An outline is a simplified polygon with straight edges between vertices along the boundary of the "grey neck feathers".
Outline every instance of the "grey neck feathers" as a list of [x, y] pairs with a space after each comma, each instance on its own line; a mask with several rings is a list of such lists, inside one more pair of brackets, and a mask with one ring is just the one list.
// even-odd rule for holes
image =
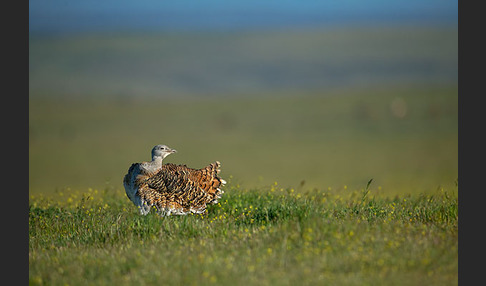
[[161, 168], [162, 166], [163, 157], [158, 156], [154, 156], [152, 159], [152, 161], [148, 162], [147, 167], [148, 171], [154, 172], [155, 171]]
[[152, 162], [150, 162], [154, 165], [160, 166], [161, 167], [162, 165], [163, 157], [159, 156], [155, 156], [152, 158]]

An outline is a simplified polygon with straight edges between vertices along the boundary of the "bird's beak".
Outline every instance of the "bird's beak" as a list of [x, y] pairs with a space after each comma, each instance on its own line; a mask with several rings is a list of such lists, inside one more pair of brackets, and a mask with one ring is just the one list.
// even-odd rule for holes
[[171, 148], [171, 153], [176, 153], [177, 151], [178, 150], [172, 149]]

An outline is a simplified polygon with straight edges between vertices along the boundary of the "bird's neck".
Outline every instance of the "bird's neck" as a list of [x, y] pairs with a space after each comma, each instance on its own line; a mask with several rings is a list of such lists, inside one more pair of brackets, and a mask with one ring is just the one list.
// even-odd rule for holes
[[153, 157], [151, 162], [149, 162], [149, 167], [150, 171], [155, 171], [161, 168], [162, 166], [162, 164], [163, 158], [159, 156], [155, 157]]
[[154, 166], [158, 166], [161, 167], [162, 165], [163, 157], [157, 156], [152, 158], [152, 162], [151, 162]]

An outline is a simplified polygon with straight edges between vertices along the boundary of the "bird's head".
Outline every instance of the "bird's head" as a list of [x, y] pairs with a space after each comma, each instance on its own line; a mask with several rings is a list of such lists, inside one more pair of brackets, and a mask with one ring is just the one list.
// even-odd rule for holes
[[163, 159], [167, 156], [173, 153], [178, 152], [174, 149], [171, 149], [171, 148], [165, 145], [158, 145], [154, 146], [151, 152], [152, 154], [152, 160], [154, 160], [158, 157], [160, 157]]

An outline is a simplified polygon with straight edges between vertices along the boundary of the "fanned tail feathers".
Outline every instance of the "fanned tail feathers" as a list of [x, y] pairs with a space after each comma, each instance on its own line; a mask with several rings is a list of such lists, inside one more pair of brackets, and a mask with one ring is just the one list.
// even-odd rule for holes
[[147, 178], [140, 178], [139, 185], [136, 196], [140, 198], [143, 206], [139, 206], [143, 214], [149, 213], [151, 207], [155, 207], [162, 215], [196, 213], [205, 213], [207, 204], [216, 204], [224, 192], [222, 188], [226, 182], [217, 175], [220, 173], [220, 162], [216, 161], [201, 169], [194, 169], [190, 168], [185, 165], [164, 164], [158, 172]]

